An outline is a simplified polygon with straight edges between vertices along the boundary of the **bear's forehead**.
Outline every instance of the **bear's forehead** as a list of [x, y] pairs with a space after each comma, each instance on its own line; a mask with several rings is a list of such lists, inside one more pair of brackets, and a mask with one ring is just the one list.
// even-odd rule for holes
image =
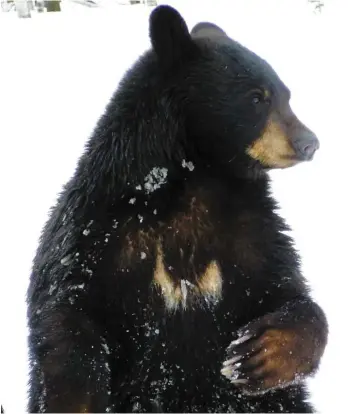
[[234, 65], [234, 69], [243, 72], [249, 76], [252, 76], [270, 86], [273, 91], [278, 92], [282, 92], [286, 87], [270, 64], [265, 60], [242, 44], [228, 37], [217, 37], [219, 38], [197, 39], [196, 42], [202, 47], [204, 51], [214, 55], [215, 60], [219, 60], [220, 64], [230, 63], [230, 65]]

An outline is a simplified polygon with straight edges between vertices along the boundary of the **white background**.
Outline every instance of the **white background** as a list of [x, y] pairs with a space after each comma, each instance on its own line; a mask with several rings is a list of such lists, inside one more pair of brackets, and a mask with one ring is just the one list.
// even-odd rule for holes
[[[148, 46], [148, 16], [151, 9], [139, 6], [125, 6], [90, 9], [65, 2], [62, 13], [34, 14], [32, 19], [18, 19], [15, 13], [0, 13], [0, 255], [1, 259], [0, 290], [0, 400], [8, 413], [25, 411], [26, 405], [27, 367], [25, 293], [39, 235], [48, 212], [63, 184], [72, 174], [84, 143], [123, 73]], [[273, 190], [282, 207], [282, 213], [292, 226], [297, 245], [303, 258], [303, 271], [313, 289], [314, 297], [326, 311], [330, 325], [329, 343], [318, 374], [311, 383], [312, 400], [320, 412], [334, 412], [346, 409], [350, 404], [352, 362], [351, 355], [351, 285], [352, 229], [351, 172], [353, 144], [352, 127], [352, 84], [351, 41], [352, 1], [327, 0], [322, 15], [315, 15], [305, 0], [232, 0], [226, 1], [176, 0], [164, 2], [176, 6], [184, 16], [190, 29], [198, 21], [209, 20], [221, 25], [230, 35], [268, 60], [292, 90], [292, 105], [298, 116], [320, 136], [321, 148], [313, 162], [273, 174]]]

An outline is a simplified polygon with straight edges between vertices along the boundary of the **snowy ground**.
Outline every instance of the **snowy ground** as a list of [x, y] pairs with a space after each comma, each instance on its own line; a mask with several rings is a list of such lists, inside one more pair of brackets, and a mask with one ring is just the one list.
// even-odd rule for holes
[[[147, 33], [147, 19], [150, 9], [139, 6], [118, 6], [87, 10], [81, 6], [64, 4], [64, 13], [36, 15], [32, 19], [19, 20], [14, 13], [0, 13], [0, 162], [1, 192], [0, 236], [2, 268], [0, 294], [1, 341], [0, 346], [0, 401], [9, 413], [25, 411], [27, 372], [25, 296], [32, 260], [42, 226], [61, 186], [71, 175], [86, 139], [122, 74], [133, 61], [149, 44]], [[176, 0], [164, 2], [177, 6], [185, 16], [190, 27], [199, 20], [209, 19], [223, 26], [228, 33], [269, 60], [292, 90], [292, 104], [297, 113], [318, 135], [321, 141], [321, 148], [313, 163], [274, 173], [273, 189], [283, 208], [282, 213], [293, 227], [298, 247], [303, 257], [303, 270], [313, 288], [314, 296], [327, 312], [331, 331], [328, 347], [319, 373], [311, 384], [313, 392], [312, 399], [321, 412], [335, 412], [349, 407], [350, 375], [352, 368], [350, 334], [352, 310], [348, 308], [352, 274], [350, 264], [352, 224], [351, 183], [348, 178], [353, 148], [353, 138], [349, 124], [352, 107], [352, 65], [350, 61], [351, 41], [352, 2], [348, 0], [327, 0], [323, 15], [314, 15], [304, 0], [234, 0], [224, 1]]]

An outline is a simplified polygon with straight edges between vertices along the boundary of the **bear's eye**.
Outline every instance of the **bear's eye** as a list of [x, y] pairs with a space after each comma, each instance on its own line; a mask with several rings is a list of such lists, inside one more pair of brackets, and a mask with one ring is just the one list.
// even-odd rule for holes
[[255, 90], [251, 95], [251, 100], [253, 105], [258, 106], [260, 103], [261, 105], [264, 104], [269, 105], [271, 102], [270, 94], [269, 92], [265, 90], [266, 91], [259, 90]]
[[265, 98], [263, 94], [259, 92], [257, 92], [252, 95], [252, 103], [255, 105], [257, 105], [264, 102]]

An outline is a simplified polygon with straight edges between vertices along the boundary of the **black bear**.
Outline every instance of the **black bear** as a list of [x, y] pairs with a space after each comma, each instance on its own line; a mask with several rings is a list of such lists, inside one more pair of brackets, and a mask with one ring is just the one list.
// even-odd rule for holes
[[290, 91], [265, 61], [227, 36], [223, 30], [211, 23], [198, 23], [190, 33], [180, 13], [168, 6], [159, 6], [150, 14], [150, 36], [152, 46], [125, 75], [88, 141], [73, 176], [65, 186], [44, 228], [34, 262], [28, 292], [28, 312], [30, 360], [30, 386], [28, 407], [30, 412], [313, 412], [304, 379], [316, 372], [326, 345], [328, 330], [325, 314], [313, 300], [300, 269], [300, 259], [270, 191], [269, 169], [290, 167], [300, 162], [311, 160], [319, 146], [317, 137], [296, 118], [289, 105]]

